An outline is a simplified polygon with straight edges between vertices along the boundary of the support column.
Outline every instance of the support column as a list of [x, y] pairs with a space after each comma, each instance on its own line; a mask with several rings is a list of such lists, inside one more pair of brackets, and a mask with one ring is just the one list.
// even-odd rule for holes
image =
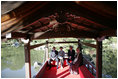
[[28, 43], [24, 45], [25, 55], [25, 73], [26, 75], [25, 74], [26, 78], [31, 78], [31, 68], [30, 55], [30, 40]]
[[96, 40], [97, 44], [96, 55], [96, 77], [98, 78], [102, 78], [102, 41], [100, 41]]
[[46, 46], [45, 50], [46, 60], [47, 61], [49, 56], [48, 55], [48, 41], [46, 41]]
[[82, 51], [82, 46], [79, 38], [78, 40], [78, 48], [79, 46], [81, 53]]

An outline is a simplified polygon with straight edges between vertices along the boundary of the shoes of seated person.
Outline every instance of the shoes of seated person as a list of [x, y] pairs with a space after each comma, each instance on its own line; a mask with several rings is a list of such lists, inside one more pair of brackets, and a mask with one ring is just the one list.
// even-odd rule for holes
[[71, 64], [69, 62], [65, 62], [67, 63], [65, 64], [69, 66]]
[[57, 65], [57, 62], [54, 64]]
[[50, 70], [52, 68], [50, 67], [47, 69]]
[[61, 69], [63, 69], [63, 66], [61, 66]]
[[80, 74], [77, 72], [72, 73], [75, 75], [76, 75]]
[[73, 74], [72, 70], [70, 70], [70, 74]]

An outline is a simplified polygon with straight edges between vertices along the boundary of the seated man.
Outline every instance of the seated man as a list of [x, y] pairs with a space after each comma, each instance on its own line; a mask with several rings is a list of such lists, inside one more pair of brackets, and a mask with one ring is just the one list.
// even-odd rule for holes
[[75, 75], [79, 74], [78, 70], [78, 66], [79, 68], [82, 64], [83, 66], [83, 57], [82, 53], [81, 53], [79, 48], [77, 48], [76, 51], [75, 59], [74, 60], [70, 65], [70, 72], [71, 74], [75, 74]]
[[61, 68], [63, 68], [64, 58], [65, 52], [63, 51], [63, 47], [60, 47], [60, 50], [58, 54], [58, 58], [60, 59], [61, 64]]
[[72, 46], [70, 46], [70, 49], [68, 51], [68, 55], [67, 64], [70, 65], [69, 61], [73, 61], [75, 57], [74, 58], [75, 54], [75, 49], [74, 51]]
[[48, 63], [50, 67], [49, 70], [51, 67], [51, 61], [54, 61], [54, 59], [57, 63], [57, 70], [58, 68], [58, 51], [54, 49], [56, 49], [54, 46], [52, 51], [51, 49], [50, 55], [50, 59], [49, 59]]

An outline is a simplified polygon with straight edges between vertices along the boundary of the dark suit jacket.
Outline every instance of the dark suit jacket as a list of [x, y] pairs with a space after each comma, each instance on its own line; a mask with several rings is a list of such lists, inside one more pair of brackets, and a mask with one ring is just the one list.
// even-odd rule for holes
[[72, 50], [72, 53], [69, 49], [68, 52], [68, 57], [72, 56], [71, 57], [72, 62], [73, 61], [75, 57], [74, 58], [75, 54], [75, 50]]
[[[83, 65], [83, 57], [82, 53], [80, 53], [76, 62], [72, 62], [76, 64], [73, 64], [78, 67], [82, 65]], [[76, 55], [75, 59], [77, 57]]]
[[[55, 54], [58, 55], [58, 51], [56, 50], [55, 49]], [[53, 53], [53, 50], [52, 51]]]

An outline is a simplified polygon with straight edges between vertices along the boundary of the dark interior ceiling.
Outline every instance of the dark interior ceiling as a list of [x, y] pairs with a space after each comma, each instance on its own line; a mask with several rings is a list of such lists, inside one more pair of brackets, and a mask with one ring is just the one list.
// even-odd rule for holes
[[[72, 37], [91, 38], [95, 38], [103, 36], [116, 36], [117, 22], [117, 1], [73, 1], [43, 1], [45, 2], [39, 1], [22, 2], [18, 1], [11, 1], [5, 2], [7, 1], [2, 1], [2, 9], [1, 26], [2, 24], [1, 30], [2, 34], [2, 38], [5, 38], [5, 36], [7, 33], [11, 33], [16, 34], [16, 32], [26, 35], [27, 38], [40, 39], [46, 38], [65, 37]], [[34, 37], [38, 34], [39, 34], [38, 37]], [[44, 33], [42, 34], [40, 36], [40, 33]], [[63, 30], [64, 28], [65, 30], [65, 31]], [[9, 6], [12, 5], [14, 6]]]

